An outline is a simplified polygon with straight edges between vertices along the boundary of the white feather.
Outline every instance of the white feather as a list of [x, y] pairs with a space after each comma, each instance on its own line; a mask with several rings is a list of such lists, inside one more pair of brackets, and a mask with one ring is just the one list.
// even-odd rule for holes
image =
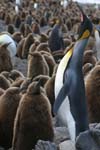
[[17, 5], [16, 4], [15, 9], [16, 14], [20, 13], [19, 12], [19, 9]]
[[100, 59], [100, 38], [99, 33], [96, 29], [94, 34], [95, 34], [96, 43], [95, 41], [96, 44], [97, 56], [98, 59]]
[[15, 56], [17, 51], [16, 45], [15, 42], [9, 34], [3, 33], [5, 34], [1, 34], [0, 37], [0, 44], [10, 43], [11, 42], [11, 44], [8, 44], [10, 45], [6, 48], [9, 50], [10, 54], [11, 57]]
[[[58, 111], [57, 114], [58, 121], [64, 126], [67, 126], [69, 130], [70, 137], [73, 142], [75, 142], [75, 136], [76, 138], [75, 134], [76, 130], [75, 132], [75, 122], [70, 110], [70, 106], [68, 96], [66, 96], [66, 97], [63, 101], [63, 102]], [[64, 56], [59, 65], [57, 71], [55, 81], [55, 99], [56, 99], [63, 85], [63, 77], [66, 66], [66, 56]]]

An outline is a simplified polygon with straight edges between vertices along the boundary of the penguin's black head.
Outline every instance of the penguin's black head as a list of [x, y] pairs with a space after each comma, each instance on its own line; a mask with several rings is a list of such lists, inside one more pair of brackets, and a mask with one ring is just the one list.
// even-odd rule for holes
[[90, 20], [85, 14], [80, 6], [77, 4], [77, 5], [81, 12], [81, 22], [79, 30], [79, 35], [78, 40], [85, 39], [89, 37], [92, 31], [93, 25], [92, 27], [92, 22]]

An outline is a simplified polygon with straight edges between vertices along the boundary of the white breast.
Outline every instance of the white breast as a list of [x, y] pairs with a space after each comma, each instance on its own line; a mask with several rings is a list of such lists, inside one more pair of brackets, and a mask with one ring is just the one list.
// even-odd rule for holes
[[96, 44], [97, 56], [97, 58], [100, 59], [100, 38], [99, 34], [97, 30], [95, 30], [95, 34]]
[[[70, 106], [68, 97], [67, 95], [63, 102], [58, 111], [57, 115], [58, 123], [59, 121], [61, 125], [64, 126], [68, 127], [69, 132], [71, 140], [74, 142], [75, 142], [75, 122], [72, 115], [70, 110]], [[69, 60], [68, 57], [70, 58], [70, 53], [71, 55], [70, 51], [69, 54], [64, 56], [59, 65], [57, 71], [55, 81], [55, 99], [56, 99], [63, 85], [63, 78], [64, 72], [66, 68], [67, 64]]]
[[10, 45], [6, 48], [9, 50], [10, 54], [11, 57], [15, 56], [17, 51], [15, 42], [14, 41], [11, 37], [10, 35], [5, 33], [6, 34], [1, 34], [0, 37], [0, 44], [10, 43], [11, 42], [11, 44], [8, 44]]

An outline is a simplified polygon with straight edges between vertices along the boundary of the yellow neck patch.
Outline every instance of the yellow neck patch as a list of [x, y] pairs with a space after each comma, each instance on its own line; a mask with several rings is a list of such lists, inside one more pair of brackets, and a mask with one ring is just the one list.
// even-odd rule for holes
[[71, 48], [67, 53], [65, 56], [67, 61], [69, 60], [72, 55], [73, 51], [73, 48]]
[[90, 35], [90, 34], [89, 30], [86, 30], [82, 35], [79, 40], [81, 40], [89, 37]]

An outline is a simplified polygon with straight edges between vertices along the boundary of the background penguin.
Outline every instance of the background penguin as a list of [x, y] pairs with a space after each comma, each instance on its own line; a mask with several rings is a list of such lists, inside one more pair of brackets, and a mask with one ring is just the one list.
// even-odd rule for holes
[[41, 43], [44, 43], [48, 41], [48, 37], [47, 34], [41, 33], [39, 40]]
[[10, 148], [12, 145], [13, 130], [14, 120], [16, 113], [17, 108], [21, 97], [20, 98], [19, 92], [19, 88], [18, 88], [13, 87], [9, 88], [1, 95], [0, 100], [0, 145], [6, 149]]
[[85, 63], [82, 68], [84, 77], [86, 77], [86, 76], [93, 67], [94, 67], [93, 64], [89, 63]]
[[46, 83], [50, 78], [49, 76], [45, 75], [40, 75], [36, 76], [34, 79], [33, 77], [33, 81], [37, 81], [41, 80], [41, 85], [43, 88]]
[[9, 76], [13, 81], [17, 80], [16, 81], [20, 79], [24, 79], [25, 78], [22, 72], [18, 71], [20, 70], [12, 69], [14, 70], [10, 71]]
[[5, 90], [1, 88], [0, 89], [0, 97], [3, 93], [4, 95]]
[[55, 100], [54, 87], [55, 79], [55, 75], [54, 75], [45, 83], [44, 88], [46, 92], [48, 98], [50, 102], [51, 106], [52, 115], [54, 115], [53, 112], [53, 107]]
[[13, 144], [13, 150], [32, 150], [36, 144], [39, 139], [44, 140], [54, 141], [53, 140], [54, 134], [53, 130], [52, 121], [50, 104], [48, 99], [45, 94], [43, 89], [40, 87], [39, 82], [34, 82], [30, 84], [26, 93], [27, 94], [24, 94], [20, 102], [17, 112], [14, 125], [14, 129]]
[[0, 72], [5, 71], [11, 71], [13, 67], [11, 60], [10, 53], [7, 49], [7, 47], [11, 44], [9, 43], [4, 43], [6, 44], [1, 44], [0, 47]]
[[49, 37], [48, 44], [51, 51], [54, 52], [52, 51], [64, 50], [64, 43], [61, 31], [61, 26], [62, 22], [60, 19], [58, 22], [53, 28], [51, 32], [51, 35]]
[[26, 38], [28, 35], [28, 34], [32, 33], [31, 27], [27, 24], [25, 24], [25, 28], [24, 35]]
[[7, 28], [8, 33], [13, 34], [15, 32], [14, 25], [13, 24], [9, 24]]
[[36, 51], [42, 51], [40, 50], [44, 51], [51, 52], [49, 48], [48, 43], [41, 43], [37, 46]]
[[94, 32], [95, 40], [96, 40], [95, 43], [96, 50], [97, 54], [96, 54], [98, 61], [100, 58], [100, 25], [99, 25], [95, 26]]
[[97, 61], [97, 59], [94, 54], [93, 50], [87, 50], [84, 52], [83, 61], [83, 65], [87, 63], [91, 63], [94, 67]]
[[2, 71], [0, 74], [4, 76], [11, 84], [13, 81], [9, 76], [9, 73], [11, 72], [6, 71]]
[[32, 43], [33, 45], [34, 41], [34, 38], [32, 33], [29, 33], [25, 40], [23, 45], [22, 56], [24, 59], [27, 59], [28, 55], [29, 49]]
[[68, 125], [69, 132], [70, 134], [71, 140], [75, 142], [75, 139], [78, 134], [83, 131], [88, 129], [89, 128], [87, 112], [87, 106], [86, 102], [85, 91], [84, 80], [82, 70], [82, 63], [84, 50], [88, 41], [90, 34], [92, 30], [92, 24], [90, 21], [83, 12], [80, 7], [81, 6], [78, 6], [81, 11], [81, 22], [78, 39], [75, 44], [74, 47], [71, 48], [63, 58], [60, 63], [58, 67], [58, 68], [55, 80], [55, 98], [56, 98], [54, 106], [54, 112], [57, 116], [61, 123], [66, 126]]
[[21, 85], [24, 81], [24, 79], [22, 78], [19, 79], [14, 81], [11, 85], [11, 87], [20, 87]]
[[7, 12], [5, 16], [5, 19], [4, 20], [6, 25], [12, 24], [10, 23], [12, 22], [10, 14], [7, 14], [10, 12]]
[[61, 59], [62, 59], [64, 55], [64, 51], [60, 50], [58, 51], [52, 52], [52, 54], [56, 63], [59, 63]]
[[21, 22], [19, 29], [19, 30], [24, 37], [25, 37], [25, 23]]
[[21, 40], [22, 38], [22, 34], [19, 32], [14, 32], [12, 36], [13, 40], [18, 44]]
[[30, 47], [29, 52], [32, 53], [30, 52], [35, 52], [37, 47], [40, 43], [39, 41], [34, 41], [34, 42]]
[[28, 67], [27, 76], [28, 78], [32, 78], [33, 76], [36, 77], [36, 76], [41, 74], [42, 75], [49, 75], [49, 68], [47, 63], [45, 59], [41, 54], [42, 53], [36, 52], [32, 53], [28, 53], [30, 54], [30, 59], [28, 59]]
[[88, 105], [88, 109], [89, 119], [90, 123], [99, 123], [100, 121], [100, 65], [96, 65], [89, 73], [86, 77], [85, 80], [85, 84], [86, 94]]
[[17, 51], [16, 56], [20, 58], [21, 60], [23, 58], [22, 53], [23, 49], [23, 45], [25, 41], [25, 38], [21, 38], [23, 39], [18, 43], [17, 47]]
[[21, 0], [16, 0], [15, 4], [16, 2], [15, 9], [16, 14], [20, 13], [19, 12], [19, 7], [21, 7]]
[[16, 55], [16, 51], [17, 51], [16, 47], [16, 43], [15, 42], [12, 38], [10, 34], [6, 32], [2, 33], [0, 35], [0, 44], [2, 44], [11, 43], [6, 47], [10, 53], [10, 56], [11, 58]]
[[10, 87], [10, 81], [8, 80], [7, 79], [4, 75], [0, 74], [0, 88], [1, 88], [5, 90]]
[[49, 54], [43, 54], [44, 57], [49, 67], [49, 76], [52, 76], [54, 67], [55, 67], [56, 63], [52, 55], [51, 54], [47, 55]]

